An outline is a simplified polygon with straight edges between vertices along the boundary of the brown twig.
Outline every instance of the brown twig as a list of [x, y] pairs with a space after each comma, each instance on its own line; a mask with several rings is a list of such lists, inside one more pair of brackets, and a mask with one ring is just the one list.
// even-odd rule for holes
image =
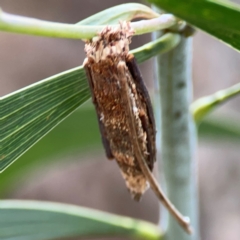
[[[150, 170], [144, 158], [141, 153], [141, 152], [137, 138], [137, 134], [134, 122], [134, 116], [131, 110], [132, 109], [131, 102], [128, 91], [129, 89], [126, 77], [122, 74], [121, 79], [125, 88], [125, 91], [121, 91], [126, 95], [122, 99], [126, 99], [126, 103], [127, 107], [124, 109], [126, 110], [130, 120], [130, 126], [133, 132], [132, 144], [133, 144], [137, 158], [137, 160], [141, 169], [148, 181], [152, 189], [160, 201], [168, 210], [177, 221], [188, 234], [192, 234], [192, 230], [189, 219], [188, 217], [184, 217], [175, 207], [166, 196], [153, 175]], [[119, 73], [123, 73], [124, 73], [124, 69], [120, 69], [125, 66], [123, 65], [122, 67], [119, 63]]]

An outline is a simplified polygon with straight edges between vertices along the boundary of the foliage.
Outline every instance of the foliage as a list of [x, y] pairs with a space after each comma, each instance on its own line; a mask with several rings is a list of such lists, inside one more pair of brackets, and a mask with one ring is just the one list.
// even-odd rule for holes
[[[26, 87], [1, 98], [0, 107], [0, 171], [4, 170], [21, 156], [20, 160], [1, 174], [0, 189], [1, 197], [11, 188], [11, 183], [41, 162], [47, 164], [48, 159], [57, 160], [57, 154], [61, 154], [98, 146], [99, 140], [95, 114], [90, 103], [75, 112], [77, 108], [88, 100], [90, 96], [85, 74], [81, 66], [48, 78]], [[168, 52], [176, 47], [181, 40], [180, 32], [183, 27], [177, 17], [217, 38], [236, 49], [240, 51], [240, 22], [235, 20], [240, 18], [240, 6], [227, 1], [188, 0], [184, 1], [172, 0], [148, 0], [165, 11], [173, 13], [176, 17], [167, 14], [162, 16], [143, 5], [132, 3], [120, 5], [103, 11], [88, 18], [74, 25], [66, 24], [59, 24], [43, 21], [34, 21], [30, 19], [0, 12], [0, 30], [55, 37], [88, 38], [92, 36], [105, 24], [117, 24], [119, 20], [129, 20], [141, 18], [151, 19], [143, 22], [138, 21], [135, 25], [137, 33], [144, 33], [162, 29], [168, 30], [158, 39], [132, 51], [139, 63], [144, 61], [156, 55]], [[50, 239], [71, 236], [114, 236], [118, 235], [146, 239], [161, 239], [162, 234], [155, 225], [146, 222], [67, 205], [34, 202], [14, 201], [0, 201], [0, 211], [1, 215], [0, 228], [0, 239]], [[235, 141], [240, 139], [240, 131], [237, 120], [228, 121], [221, 117], [222, 123], [213, 118], [205, 118], [207, 114], [229, 99], [239, 94], [239, 85], [238, 84], [198, 100], [190, 106], [195, 122], [199, 124], [199, 135], [204, 137], [227, 138]], [[57, 147], [48, 148], [50, 142], [55, 142]], [[90, 134], [87, 128], [91, 129], [94, 134]], [[178, 29], [173, 34], [170, 29]], [[59, 140], [59, 136], [64, 136], [64, 140]], [[75, 111], [73, 115], [64, 120], [68, 116]]]

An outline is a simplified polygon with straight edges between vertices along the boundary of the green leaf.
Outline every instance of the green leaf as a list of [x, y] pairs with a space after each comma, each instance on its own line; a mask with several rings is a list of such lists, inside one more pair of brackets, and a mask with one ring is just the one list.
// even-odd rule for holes
[[180, 35], [171, 33], [167, 33], [160, 38], [156, 40], [142, 46], [132, 51], [139, 64], [157, 55], [158, 54], [162, 54], [168, 51], [169, 51], [175, 47], [179, 44], [181, 38]]
[[237, 116], [232, 116], [230, 117], [223, 114], [219, 114], [215, 115], [211, 116], [210, 116], [203, 120], [199, 126], [199, 136], [205, 140], [208, 139], [212, 141], [221, 142], [231, 141], [233, 143], [239, 144], [240, 140], [240, 127], [239, 123], [240, 121], [240, 116], [236, 117]]
[[112, 7], [100, 12], [85, 19], [78, 23], [78, 25], [97, 25], [114, 24], [118, 24], [120, 20], [124, 20], [129, 21], [139, 18], [148, 19], [159, 17], [159, 14], [156, 13], [148, 7], [142, 4], [134, 3], [125, 3], [127, 4], [123, 4]]
[[82, 237], [98, 237], [121, 236], [141, 239], [158, 240], [162, 239], [162, 235], [155, 225], [147, 222], [126, 217], [119, 216], [72, 205], [53, 203], [30, 201], [0, 201], [0, 240], [8, 240], [12, 239], [17, 240], [43, 240], [77, 236]]
[[[0, 122], [2, 130], [0, 134], [1, 143], [0, 150], [0, 171], [3, 171], [7, 167], [47, 133], [71, 113], [88, 99], [90, 98], [90, 94], [84, 70], [82, 66], [81, 66], [56, 75], [29, 86], [11, 94], [6, 96], [1, 99], [1, 117]], [[167, 35], [151, 43], [149, 43], [134, 51], [131, 52], [136, 54], [136, 56], [139, 63], [146, 60], [159, 53], [164, 52], [174, 47], [178, 44], [180, 37], [176, 34], [168, 33]]]
[[240, 51], [240, 5], [233, 3], [229, 1], [207, 0], [186, 0], [182, 1], [176, 0], [149, 0], [149, 2], [153, 3], [160, 8], [175, 15], [202, 30], [223, 41], [229, 45]]
[[220, 105], [224, 103], [234, 97], [240, 94], [240, 84], [237, 84], [231, 87], [217, 92], [209, 96], [203, 97], [195, 101], [191, 106], [191, 111], [196, 122], [199, 123], [207, 114], [215, 109]]
[[[15, 162], [7, 171], [3, 171], [0, 175], [0, 198], [8, 195], [16, 188], [16, 184], [26, 181], [26, 175], [39, 168], [44, 168], [53, 162], [61, 161], [67, 158], [69, 159], [77, 159], [68, 156], [78, 156], [78, 161], [82, 161], [86, 159], [86, 157], [81, 157], [98, 149], [102, 148], [100, 135], [95, 111], [93, 107], [87, 107], [85, 105], [76, 111], [63, 121], [32, 147]], [[96, 159], [90, 158], [94, 161]]]
[[1, 130], [0, 169], [2, 170], [9, 165], [37, 141], [43, 137], [48, 132], [90, 97], [89, 88], [82, 66], [54, 76], [39, 82], [5, 97], [1, 101], [2, 114], [1, 123]]

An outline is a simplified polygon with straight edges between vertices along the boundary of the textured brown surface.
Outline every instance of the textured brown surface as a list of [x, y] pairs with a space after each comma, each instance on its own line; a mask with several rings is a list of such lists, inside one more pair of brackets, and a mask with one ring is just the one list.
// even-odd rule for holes
[[84, 62], [85, 69], [87, 73], [93, 101], [98, 117], [99, 125], [102, 137], [102, 141], [105, 148], [107, 157], [116, 160], [120, 168], [128, 189], [135, 200], [139, 201], [148, 187], [148, 182], [139, 165], [137, 150], [140, 149], [140, 154], [146, 161], [151, 171], [153, 168], [153, 164], [156, 158], [155, 139], [155, 126], [150, 98], [144, 84], [140, 74], [134, 74], [135, 72], [139, 73], [138, 67], [134, 59], [133, 55], [129, 54], [129, 45], [134, 31], [127, 22], [123, 22], [116, 28], [107, 27], [101, 31], [97, 37], [86, 43], [85, 48], [87, 57]]

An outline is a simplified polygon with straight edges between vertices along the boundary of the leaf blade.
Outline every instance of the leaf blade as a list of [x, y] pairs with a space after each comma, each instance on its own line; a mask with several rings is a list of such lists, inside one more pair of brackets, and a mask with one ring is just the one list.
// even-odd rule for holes
[[178, 17], [184, 20], [202, 30], [221, 40], [227, 44], [240, 51], [240, 21], [236, 21], [240, 18], [240, 5], [229, 1], [205, 0], [187, 0], [183, 1], [173, 0], [149, 0], [149, 2], [153, 3], [160, 8], [172, 13]]
[[[62, 73], [46, 79], [23, 89], [22, 91], [18, 91], [14, 94], [8, 95], [1, 100], [1, 106], [3, 110], [3, 116], [1, 120], [1, 154], [0, 169], [2, 170], [8, 166], [24, 153], [28, 148], [40, 139], [90, 97], [90, 94], [87, 81], [82, 66]], [[60, 89], [64, 83], [65, 85], [65, 91], [61, 94], [55, 89]], [[41, 100], [45, 98], [45, 102]], [[45, 104], [47, 101], [49, 104]]]
[[239, 125], [240, 117], [239, 115], [235, 116], [234, 115], [230, 117], [225, 115], [226, 114], [214, 114], [213, 116], [209, 116], [207, 117], [199, 124], [198, 129], [199, 134], [200, 138], [217, 142], [221, 142], [226, 143], [226, 141], [231, 141], [231, 143], [234, 143], [239, 144], [240, 138], [240, 129]]
[[211, 95], [200, 98], [191, 104], [190, 108], [193, 116], [196, 123], [200, 123], [205, 116], [227, 101], [234, 97], [235, 97], [240, 94], [240, 84], [238, 83], [228, 88], [218, 91], [215, 93]]
[[143, 221], [120, 216], [86, 208], [65, 204], [31, 201], [22, 201], [6, 200], [0, 202], [0, 212], [1, 216], [0, 221], [0, 239], [5, 240], [13, 238], [17, 240], [36, 240], [51, 239], [63, 237], [80, 236], [84, 237], [103, 236], [125, 236], [143, 239], [161, 239], [162, 235], [158, 229], [158, 227], [153, 224]]
[[125, 3], [127, 4], [123, 4], [112, 7], [95, 14], [77, 23], [79, 25], [97, 25], [114, 24], [118, 24], [120, 19], [121, 20], [130, 21], [137, 18], [151, 19], [152, 18], [159, 17], [159, 15], [148, 7], [142, 4], [136, 3]]

